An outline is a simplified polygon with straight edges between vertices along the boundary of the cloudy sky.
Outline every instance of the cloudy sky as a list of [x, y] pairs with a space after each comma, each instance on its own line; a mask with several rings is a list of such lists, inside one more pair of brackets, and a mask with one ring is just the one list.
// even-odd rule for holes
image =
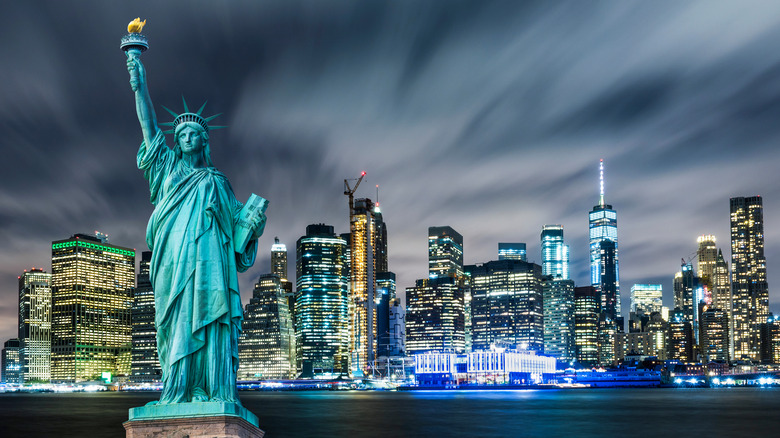
[[120, 39], [132, 17], [146, 18], [150, 50], [142, 55], [160, 121], [170, 121], [161, 104], [181, 112], [181, 95], [195, 108], [208, 99], [205, 114], [224, 113], [212, 123], [230, 126], [211, 135], [213, 161], [230, 179], [239, 200], [254, 192], [270, 200], [267, 226], [256, 266], [241, 276], [243, 298], [248, 300], [255, 277], [270, 270], [270, 246], [275, 235], [288, 246], [294, 267], [294, 249], [307, 224], [323, 222], [348, 231], [348, 209], [342, 181], [368, 172], [356, 196], [374, 198], [379, 184], [381, 206], [389, 231], [390, 269], [397, 273], [400, 290], [427, 274], [427, 226], [450, 225], [464, 235], [466, 263], [495, 260], [499, 240], [527, 242], [530, 260], [540, 262], [539, 234], [544, 224], [563, 224], [572, 255], [572, 275], [577, 285], [588, 285], [587, 212], [598, 202], [598, 161], [605, 158], [607, 201], [618, 211], [621, 287], [625, 311], [632, 283], [663, 283], [666, 303], [671, 304], [673, 274], [695, 252], [697, 235], [715, 234], [729, 261], [729, 196], [763, 196], [771, 311], [780, 311], [780, 3], [770, 1], [602, 2], [358, 1], [212, 2], [6, 2], [0, 36], [0, 339], [16, 336], [17, 275], [33, 266], [51, 270], [51, 241], [98, 229], [110, 235], [112, 243], [145, 251], [145, 226], [152, 209], [147, 185], [134, 160], [141, 136]]

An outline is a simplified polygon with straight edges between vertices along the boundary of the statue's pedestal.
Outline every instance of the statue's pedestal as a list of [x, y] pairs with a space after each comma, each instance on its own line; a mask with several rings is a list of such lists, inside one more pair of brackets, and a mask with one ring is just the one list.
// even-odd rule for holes
[[259, 422], [257, 417], [242, 406], [235, 403], [213, 402], [195, 402], [186, 403], [146, 406], [129, 409], [129, 420], [123, 424], [126, 430], [126, 438], [263, 438], [264, 432], [258, 428]]

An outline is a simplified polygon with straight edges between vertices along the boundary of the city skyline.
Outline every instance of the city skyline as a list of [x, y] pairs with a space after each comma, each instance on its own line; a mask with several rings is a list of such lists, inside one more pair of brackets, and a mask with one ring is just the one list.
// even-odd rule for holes
[[[0, 169], [0, 340], [16, 337], [17, 279], [26, 268], [39, 267], [51, 272], [51, 242], [97, 229], [110, 235], [113, 244], [145, 251], [144, 232], [151, 208], [143, 177], [134, 165], [139, 139], [124, 59], [117, 45], [127, 21], [137, 16], [148, 19], [149, 51], [144, 54], [162, 122], [167, 120], [161, 105], [177, 109], [182, 93], [189, 101], [205, 101], [229, 129], [214, 132], [212, 149], [216, 166], [230, 178], [240, 201], [254, 191], [270, 200], [268, 224], [255, 266], [240, 276], [243, 305], [247, 303], [259, 275], [270, 272], [270, 250], [275, 235], [290, 249], [311, 223], [332, 224], [337, 234], [349, 231], [347, 202], [341, 181], [368, 173], [355, 198], [379, 198], [388, 231], [388, 269], [396, 273], [399, 292], [427, 276], [427, 227], [449, 225], [463, 234], [465, 265], [496, 260], [497, 242], [526, 242], [529, 262], [542, 263], [538, 232], [546, 224], [562, 224], [570, 250], [571, 276], [577, 286], [589, 285], [587, 213], [599, 200], [597, 160], [605, 159], [607, 200], [619, 212], [620, 274], [623, 315], [627, 313], [631, 285], [662, 283], [667, 307], [679, 261], [696, 253], [698, 235], [713, 234], [731, 268], [728, 199], [760, 195], [764, 199], [765, 237], [770, 312], [780, 308], [780, 208], [779, 150], [780, 56], [773, 44], [780, 36], [780, 5], [765, 2], [752, 9], [729, 3], [558, 5], [480, 3], [380, 4], [291, 2], [277, 6], [240, 3], [185, 8], [148, 2], [108, 6], [95, 2], [72, 5], [10, 5], [0, 39], [16, 43], [0, 45], [4, 83], [0, 85], [3, 160]], [[204, 56], [194, 58], [181, 48], [195, 45]]]

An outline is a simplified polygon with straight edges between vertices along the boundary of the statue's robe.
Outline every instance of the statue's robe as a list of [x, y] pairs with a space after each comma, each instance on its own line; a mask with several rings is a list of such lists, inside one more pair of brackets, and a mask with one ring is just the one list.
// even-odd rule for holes
[[237, 271], [243, 272], [254, 263], [258, 241], [252, 240], [240, 255], [234, 251], [232, 241], [233, 232], [242, 204], [237, 201], [226, 177], [213, 167], [193, 168], [183, 162], [164, 142], [164, 135], [158, 131], [151, 145], [141, 144], [136, 161], [149, 183], [152, 203], [156, 206], [148, 224], [146, 239], [151, 252], [150, 275], [155, 295], [158, 353], [163, 375], [164, 388], [159, 403], [174, 403], [205, 399], [238, 402], [236, 375], [238, 367], [238, 335], [241, 327], [242, 313], [237, 276]]

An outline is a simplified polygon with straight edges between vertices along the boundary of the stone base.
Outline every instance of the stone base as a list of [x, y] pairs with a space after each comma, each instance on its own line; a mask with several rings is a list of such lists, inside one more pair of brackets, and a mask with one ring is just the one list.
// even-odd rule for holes
[[122, 423], [126, 430], [126, 438], [261, 438], [265, 435], [262, 430], [239, 417], [231, 416], [213, 416], [209, 417], [174, 418], [151, 420], [133, 420]]
[[196, 402], [161, 405], [156, 405], [133, 408], [129, 410], [129, 421], [123, 423], [128, 438], [263, 438], [264, 432], [258, 428], [258, 418], [252, 413], [239, 404], [235, 403], [213, 402]]

